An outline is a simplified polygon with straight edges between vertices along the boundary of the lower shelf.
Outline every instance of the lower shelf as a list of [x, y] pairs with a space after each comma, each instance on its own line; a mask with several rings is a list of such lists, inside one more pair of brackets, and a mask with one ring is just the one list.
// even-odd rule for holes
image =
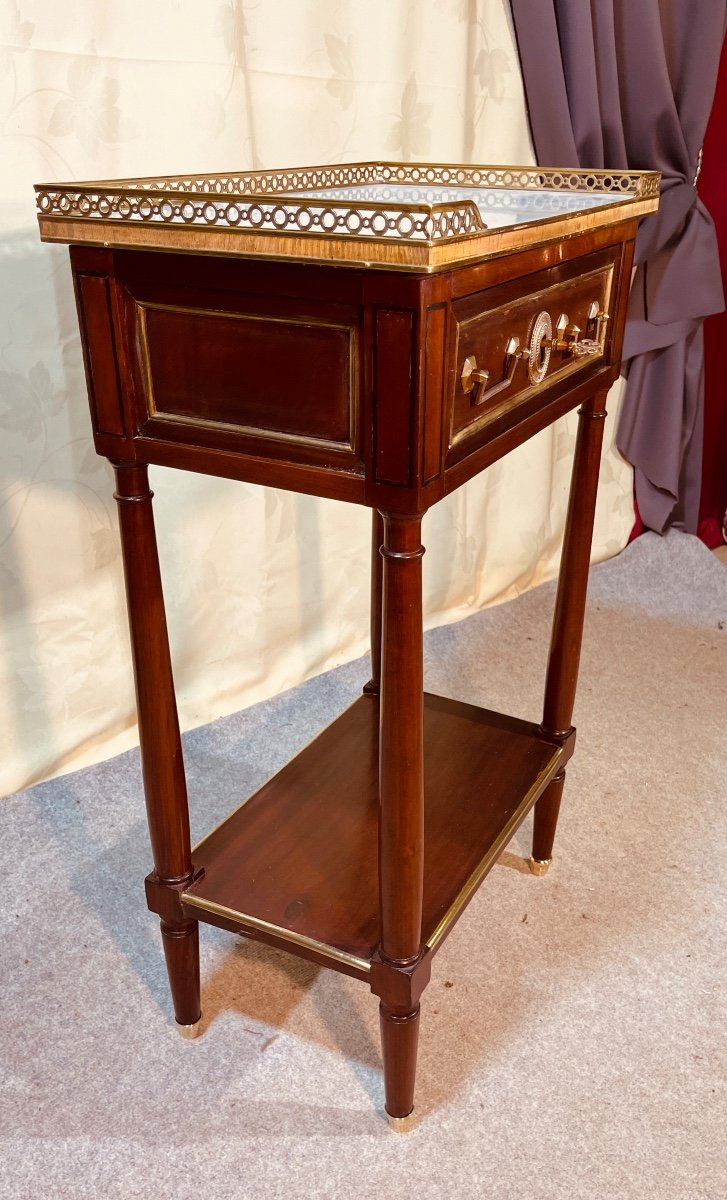
[[[378, 876], [378, 697], [363, 695], [193, 851], [194, 868], [204, 872], [182, 896], [190, 915], [268, 941], [351, 974], [365, 976], [380, 939]], [[571, 749], [548, 739], [537, 725], [425, 693], [424, 713], [425, 859], [422, 941], [433, 950], [440, 944], [536, 799], [568, 758]]]

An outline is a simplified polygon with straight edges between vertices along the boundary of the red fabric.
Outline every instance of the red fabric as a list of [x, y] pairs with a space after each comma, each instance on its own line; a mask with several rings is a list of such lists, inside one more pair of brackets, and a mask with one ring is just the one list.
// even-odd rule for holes
[[[698, 535], [711, 549], [723, 543], [722, 522], [727, 506], [727, 311], [707, 317], [704, 324], [705, 358], [705, 401], [703, 468], [698, 531]], [[697, 191], [710, 213], [716, 227], [723, 281], [727, 293], [727, 40], [722, 51], [717, 88], [703, 147], [703, 163]]]
[[633, 502], [634, 506], [634, 525], [629, 536], [628, 542], [630, 543], [642, 534], [647, 532], [646, 527], [643, 522], [635, 495], [634, 496]]

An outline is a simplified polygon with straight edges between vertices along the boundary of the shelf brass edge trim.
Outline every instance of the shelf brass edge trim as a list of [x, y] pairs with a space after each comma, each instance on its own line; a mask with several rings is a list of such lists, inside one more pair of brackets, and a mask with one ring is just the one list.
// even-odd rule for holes
[[425, 943], [428, 950], [434, 952], [467, 904], [489, 870], [499, 857], [533, 802], [535, 795], [545, 787], [555, 773], [563, 754], [563, 750], [560, 746], [554, 750], [553, 756], [547, 766], [543, 768], [519, 805], [485, 855], [468, 879]]
[[235, 921], [294, 944], [312, 950], [321, 955], [352, 967], [359, 971], [369, 975], [371, 968], [370, 962], [357, 956], [254, 916], [242, 913], [213, 901], [192, 895], [185, 891], [181, 897], [181, 902]]

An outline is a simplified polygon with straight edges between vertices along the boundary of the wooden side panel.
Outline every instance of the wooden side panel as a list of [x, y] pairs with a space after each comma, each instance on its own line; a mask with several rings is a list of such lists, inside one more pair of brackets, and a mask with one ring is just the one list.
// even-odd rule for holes
[[411, 482], [412, 453], [412, 391], [413, 313], [405, 310], [378, 308], [375, 313], [374, 354], [375, 426], [374, 452], [375, 476], [377, 482], [406, 486]]
[[302, 443], [310, 440], [353, 451], [355, 435], [355, 329], [306, 317], [280, 319], [261, 313], [229, 313], [153, 304], [138, 304], [139, 334], [148, 415], [183, 423], [195, 422], [240, 429], [258, 436], [279, 435]]
[[76, 293], [81, 329], [90, 406], [95, 432], [124, 436], [121, 396], [116, 363], [116, 352], [111, 311], [110, 283], [106, 275], [78, 274], [76, 278]]

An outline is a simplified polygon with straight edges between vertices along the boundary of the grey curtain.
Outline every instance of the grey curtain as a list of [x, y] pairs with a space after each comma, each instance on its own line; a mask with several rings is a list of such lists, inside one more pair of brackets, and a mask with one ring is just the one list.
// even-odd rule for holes
[[624, 352], [627, 387], [617, 437], [619, 449], [634, 466], [637, 500], [644, 525], [661, 533], [671, 524], [696, 532], [701, 475], [704, 384], [702, 318], [724, 308], [716, 239], [712, 221], [694, 190], [699, 154], [715, 89], [721, 47], [727, 23], [727, 0], [511, 0], [536, 155], [541, 165], [652, 169], [663, 172], [660, 212], [642, 222], [638, 237]]

